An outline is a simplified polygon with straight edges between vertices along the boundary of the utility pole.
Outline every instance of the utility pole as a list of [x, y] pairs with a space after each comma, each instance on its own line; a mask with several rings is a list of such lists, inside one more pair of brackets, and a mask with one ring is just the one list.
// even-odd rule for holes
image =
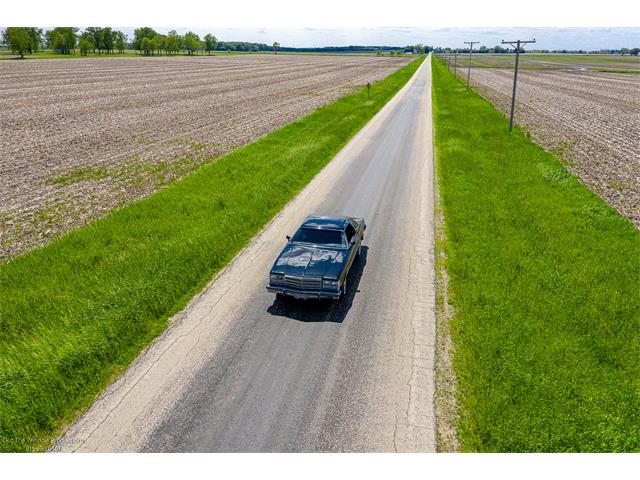
[[472, 53], [473, 45], [479, 43], [478, 41], [471, 41], [469, 42], [464, 42], [462, 43], [470, 45], [469, 54], [468, 68], [467, 85], [467, 91], [469, 88], [470, 72]]
[[457, 68], [457, 48], [454, 53], [454, 77], [456, 76]]
[[519, 57], [520, 49], [521, 45], [537, 42], [533, 39], [531, 40], [526, 40], [506, 41], [502, 40], [502, 44], [507, 44], [512, 45], [515, 49], [516, 54], [514, 75], [512, 97], [510, 117], [509, 124], [509, 132], [513, 131], [512, 130], [514, 115], [516, 94], [517, 78], [519, 62]]

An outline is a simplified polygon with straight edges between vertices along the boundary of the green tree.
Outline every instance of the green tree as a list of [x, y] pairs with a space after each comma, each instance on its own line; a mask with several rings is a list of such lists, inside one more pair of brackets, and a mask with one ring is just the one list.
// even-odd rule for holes
[[113, 53], [114, 45], [114, 33], [111, 27], [106, 27], [101, 29], [99, 33], [100, 41], [100, 45], [102, 50], [107, 54]]
[[127, 46], [127, 36], [121, 31], [114, 31], [114, 48], [117, 49], [120, 54], [123, 54]]
[[167, 36], [159, 34], [153, 37], [153, 41], [156, 45], [158, 50], [167, 53]]
[[43, 30], [39, 28], [33, 27], [25, 27], [25, 30], [29, 38], [29, 54], [35, 53], [39, 51], [42, 43], [43, 34]]
[[49, 35], [49, 47], [53, 50], [59, 53], [66, 53], [65, 42], [63, 33], [56, 32]]
[[97, 48], [99, 54], [101, 51], [101, 27], [87, 27], [84, 32], [91, 36], [93, 46], [92, 50], [94, 54]]
[[140, 45], [138, 49], [144, 54], [142, 55], [148, 56], [152, 54], [152, 51], [153, 43], [151, 39], [147, 37], [143, 37], [141, 41], [140, 40]]
[[144, 50], [141, 44], [143, 39], [146, 38], [150, 39], [154, 38], [157, 34], [155, 30], [149, 27], [142, 27], [134, 30], [134, 38], [132, 42], [132, 48], [135, 50]]
[[216, 37], [209, 33], [204, 36], [205, 48], [209, 55], [211, 54], [211, 51], [215, 50], [217, 46], [217, 41]]
[[79, 45], [80, 55], [86, 56], [89, 51], [94, 49], [93, 37], [89, 34], [82, 34], [79, 41]]
[[184, 50], [184, 36], [180, 35], [177, 35], [177, 49], [176, 53], [178, 53], [178, 51]]
[[168, 33], [166, 38], [165, 45], [165, 49], [167, 53], [174, 54], [178, 52], [180, 44], [179, 37], [174, 29]]
[[277, 53], [280, 48], [280, 44], [278, 42], [274, 42], [272, 48], [275, 54], [277, 54]]
[[184, 39], [184, 47], [188, 54], [189, 55], [193, 55], [195, 51], [199, 50], [201, 43], [199, 36], [193, 32], [190, 31], [185, 34]]
[[47, 31], [46, 35], [49, 47], [55, 51], [62, 54], [69, 54], [74, 51], [77, 43], [77, 33], [79, 29], [74, 27], [57, 27], [52, 30]]
[[22, 27], [7, 27], [3, 33], [3, 43], [9, 46], [13, 53], [20, 55], [21, 58], [24, 58], [24, 55], [29, 52], [30, 46], [30, 38], [26, 28]]

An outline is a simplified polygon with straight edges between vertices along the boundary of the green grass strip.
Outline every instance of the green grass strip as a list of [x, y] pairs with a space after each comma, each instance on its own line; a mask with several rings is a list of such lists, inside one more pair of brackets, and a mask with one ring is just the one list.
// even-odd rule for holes
[[199, 169], [196, 173], [168, 188], [71, 233], [51, 244], [0, 266], [0, 451], [26, 450], [35, 446], [20, 439], [37, 438], [54, 434], [60, 426], [89, 405], [97, 393], [166, 327], [168, 318], [175, 313], [242, 249], [253, 236], [318, 173], [358, 130], [411, 78], [423, 59], [419, 59], [372, 86], [370, 100], [363, 88]]
[[529, 141], [518, 127], [509, 135], [507, 120], [487, 101], [455, 79], [438, 60], [433, 63], [437, 162], [446, 224], [446, 266], [449, 277], [449, 292], [455, 313], [452, 328], [461, 419], [457, 431], [464, 451], [640, 451], [640, 231], [569, 173], [551, 154]]

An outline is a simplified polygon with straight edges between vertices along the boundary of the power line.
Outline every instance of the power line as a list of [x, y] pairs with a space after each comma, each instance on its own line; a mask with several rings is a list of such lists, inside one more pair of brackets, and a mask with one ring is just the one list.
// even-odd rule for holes
[[471, 60], [473, 45], [479, 43], [479, 41], [471, 41], [469, 42], [462, 42], [465, 44], [470, 45], [469, 54], [468, 72], [467, 81], [467, 90], [469, 89], [470, 71], [471, 64]]
[[513, 122], [515, 106], [516, 92], [517, 80], [519, 61], [519, 57], [520, 49], [521, 45], [537, 42], [533, 39], [531, 40], [524, 40], [506, 41], [502, 40], [502, 44], [508, 44], [514, 47], [516, 52], [515, 68], [514, 75], [513, 87], [511, 107], [510, 117], [509, 124], [509, 132], [513, 131], [512, 130]]

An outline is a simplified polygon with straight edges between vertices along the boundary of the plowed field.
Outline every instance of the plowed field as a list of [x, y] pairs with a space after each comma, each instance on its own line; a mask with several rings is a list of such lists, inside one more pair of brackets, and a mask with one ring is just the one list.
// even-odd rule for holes
[[[579, 176], [583, 182], [640, 228], [640, 75], [571, 70], [561, 71], [523, 70], [519, 72], [516, 111], [516, 123], [525, 127], [539, 144], [556, 153], [570, 171]], [[505, 115], [509, 114], [513, 76], [513, 69], [489, 68], [471, 68], [471, 83]], [[459, 70], [458, 74], [466, 80], [466, 70]]]
[[145, 196], [185, 175], [202, 163], [251, 141], [367, 83], [382, 79], [409, 62], [409, 58], [263, 55], [248, 56], [181, 58], [126, 58], [0, 62], [0, 261], [46, 243], [54, 236], [92, 220], [123, 204]]

